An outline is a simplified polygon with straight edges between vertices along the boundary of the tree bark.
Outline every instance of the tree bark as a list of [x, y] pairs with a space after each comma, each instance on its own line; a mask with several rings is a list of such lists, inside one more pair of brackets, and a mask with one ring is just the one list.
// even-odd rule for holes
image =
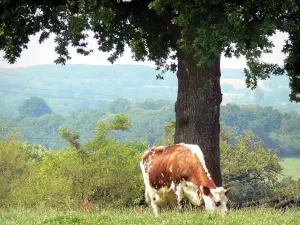
[[178, 83], [178, 92], [176, 104], [175, 103], [176, 120], [175, 143], [198, 144], [204, 154], [206, 165], [217, 186], [221, 186], [222, 184], [220, 165], [220, 151], [219, 142], [220, 126], [219, 122], [220, 112], [220, 106], [222, 99], [222, 95], [220, 85], [220, 79], [221, 75], [220, 66], [220, 57], [216, 58], [214, 67], [198, 68], [192, 55], [179, 52], [178, 55], [178, 69], [177, 73]]

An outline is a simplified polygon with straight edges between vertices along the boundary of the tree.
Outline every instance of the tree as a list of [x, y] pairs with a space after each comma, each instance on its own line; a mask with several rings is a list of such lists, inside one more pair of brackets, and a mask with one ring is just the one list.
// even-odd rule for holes
[[[121, 0], [102, 1], [96, 0], [60, 0], [56, 1], [40, 0], [23, 0], [19, 1], [5, 0], [0, 3], [1, 26], [0, 31], [0, 50], [4, 50], [6, 59], [11, 63], [15, 62], [29, 41], [29, 36], [41, 31], [40, 42], [44, 41], [51, 33], [55, 35], [55, 41], [57, 45], [55, 49], [59, 56], [55, 62], [65, 64], [70, 57], [67, 47], [71, 45], [77, 48], [79, 54], [87, 55], [92, 51], [87, 44], [88, 31], [92, 31], [99, 45], [98, 50], [112, 53], [108, 59], [112, 63], [123, 54], [126, 44], [130, 47], [133, 53], [133, 59], [142, 61], [147, 60], [154, 61], [158, 68], [162, 68], [163, 72], [168, 70], [177, 71], [178, 85], [178, 94], [175, 106], [176, 116], [176, 125], [175, 142], [184, 142], [198, 144], [204, 152], [208, 166], [214, 177], [217, 185], [221, 185], [219, 137], [220, 127], [219, 120], [222, 97], [220, 86], [220, 57], [222, 53], [227, 57], [244, 55], [247, 59], [246, 82], [248, 87], [255, 88], [259, 79], [267, 79], [271, 73], [281, 75], [286, 71], [290, 79], [291, 94], [290, 99], [294, 101], [300, 101], [300, 36], [299, 28], [300, 12], [300, 1], [290, 0], [286, 2], [269, 0], [223, 1], [144, 0], [133, 0], [129, 1]], [[267, 38], [277, 31], [287, 32], [289, 37], [282, 49], [288, 56], [284, 62], [283, 68], [275, 64], [268, 64], [260, 61], [261, 54], [265, 52], [271, 52], [272, 42]], [[177, 60], [177, 63], [167, 63], [169, 58]], [[162, 79], [162, 74], [156, 76]]]
[[125, 98], [119, 98], [115, 100], [108, 105], [108, 108], [111, 113], [128, 113], [130, 111], [131, 107], [131, 103]]
[[275, 142], [275, 143], [281, 151], [281, 153], [283, 153], [293, 155], [299, 155], [300, 150], [299, 152], [300, 141], [299, 137], [300, 123], [300, 115], [296, 112], [285, 113], [284, 115], [281, 122], [279, 129], [269, 133], [269, 136], [271, 140]]
[[[227, 142], [224, 137], [221, 137], [222, 160], [221, 160], [223, 176], [225, 182], [228, 183], [237, 181], [240, 183], [246, 183], [252, 180], [266, 180], [272, 182], [278, 181], [278, 176], [282, 169], [279, 163], [279, 159], [274, 150], [266, 148], [263, 141], [258, 138], [252, 131], [248, 131], [242, 136], [238, 136], [236, 139], [236, 143], [237, 144], [233, 145]], [[223, 135], [227, 132], [226, 129], [223, 131]]]
[[31, 97], [23, 102], [23, 103], [19, 108], [19, 112], [20, 116], [24, 117], [26, 116], [35, 117], [39, 117], [45, 114], [51, 114], [52, 112], [51, 108], [50, 108], [42, 98], [36, 97]]
[[221, 150], [221, 164], [223, 180], [226, 186], [234, 187], [230, 197], [231, 201], [236, 202], [242, 202], [261, 199], [261, 198], [272, 197], [276, 194], [274, 188], [277, 185], [282, 169], [279, 162], [279, 158], [276, 154], [275, 150], [266, 148], [264, 142], [260, 139], [251, 131], [245, 131], [244, 134], [236, 137], [233, 130], [221, 124], [220, 146]]
[[[142, 143], [119, 143], [115, 140], [111, 140], [107, 137], [109, 133], [116, 131], [126, 131], [132, 125], [126, 115], [121, 114], [117, 114], [108, 122], [103, 120], [98, 122], [97, 129], [92, 139], [85, 144], [81, 146], [79, 142], [79, 134], [62, 126], [60, 130], [61, 137], [67, 140], [68, 144], [68, 149], [65, 154], [61, 154], [59, 160], [64, 159], [58, 164], [56, 172], [60, 170], [60, 174], [72, 182], [72, 190], [83, 199], [87, 196], [93, 196], [94, 200], [105, 202], [115, 202], [127, 204], [139, 196], [139, 192], [143, 184], [139, 184], [141, 180], [141, 175], [136, 171], [141, 170], [136, 162], [140, 158], [142, 153], [136, 150], [140, 148], [144, 149], [147, 147]], [[129, 183], [127, 179], [122, 182], [122, 178], [127, 177], [129, 172], [132, 176], [132, 171], [135, 171], [133, 178]], [[62, 158], [65, 155], [65, 159]]]

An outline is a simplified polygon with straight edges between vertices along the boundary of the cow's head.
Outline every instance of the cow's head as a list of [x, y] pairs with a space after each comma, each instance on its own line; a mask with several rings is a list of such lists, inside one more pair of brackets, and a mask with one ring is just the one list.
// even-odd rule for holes
[[228, 213], [228, 209], [227, 206], [228, 200], [227, 195], [231, 189], [232, 188], [227, 188], [219, 187], [215, 188], [203, 187], [202, 190], [203, 194], [203, 198], [205, 205], [205, 207], [206, 209], [218, 212], [223, 215], [227, 214]]

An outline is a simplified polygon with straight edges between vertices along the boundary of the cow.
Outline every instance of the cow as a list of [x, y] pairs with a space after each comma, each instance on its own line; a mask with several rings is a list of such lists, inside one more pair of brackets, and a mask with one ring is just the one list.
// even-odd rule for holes
[[140, 161], [140, 165], [142, 172], [145, 185], [145, 196], [146, 202], [152, 206], [155, 216], [158, 216], [159, 210], [175, 203], [180, 208], [182, 208], [182, 199], [187, 198], [192, 205], [199, 206], [204, 204], [207, 210], [219, 212], [220, 214], [224, 215], [228, 213], [227, 204], [228, 200], [227, 195], [231, 188], [216, 187], [215, 183], [206, 166], [203, 154], [198, 145], [186, 144], [182, 143], [168, 146], [164, 146], [154, 147], [144, 153]]

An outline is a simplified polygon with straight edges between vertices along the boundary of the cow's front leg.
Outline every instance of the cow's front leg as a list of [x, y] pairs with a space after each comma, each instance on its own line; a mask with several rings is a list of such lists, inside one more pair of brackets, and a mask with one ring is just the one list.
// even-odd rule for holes
[[180, 210], [184, 207], [183, 206], [182, 201], [184, 196], [184, 192], [181, 184], [180, 184], [176, 186], [175, 185], [175, 189], [174, 191], [176, 195], [177, 203]]
[[158, 203], [160, 198], [158, 194], [153, 191], [149, 191], [148, 193], [151, 201], [151, 206], [153, 210], [155, 216], [159, 216], [158, 215], [160, 211], [160, 207]]
[[152, 208], [155, 216], [157, 217], [158, 216], [160, 211], [160, 207], [155, 200], [152, 200], [151, 203]]
[[151, 198], [149, 194], [149, 192], [147, 188], [145, 188], [145, 201], [149, 204], [151, 202]]

